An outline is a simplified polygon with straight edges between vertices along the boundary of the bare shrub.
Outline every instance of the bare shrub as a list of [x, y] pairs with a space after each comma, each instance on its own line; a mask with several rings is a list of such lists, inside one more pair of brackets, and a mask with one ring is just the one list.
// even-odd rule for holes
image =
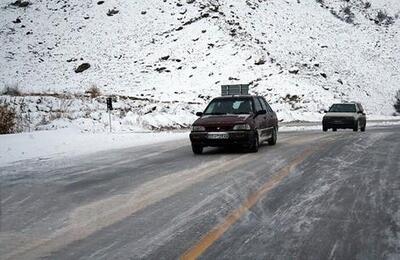
[[346, 6], [342, 8], [343, 13], [347, 15], [351, 15], [352, 11], [351, 13], [351, 10], [350, 6]]
[[214, 12], [218, 12], [221, 6], [220, 2], [218, 1], [220, 0], [210, 0], [208, 1], [209, 9], [210, 11]]
[[16, 120], [17, 124], [16, 129], [15, 127], [15, 132], [21, 132], [27, 130], [30, 132], [31, 131], [31, 127], [32, 121], [30, 110], [29, 101], [26, 101], [25, 98], [22, 98], [21, 102], [20, 102]]
[[377, 14], [376, 18], [380, 23], [384, 21], [387, 17], [388, 16], [386, 12], [381, 10], [379, 10]]
[[353, 12], [352, 11], [350, 6], [345, 6], [341, 8], [341, 11], [344, 15], [343, 20], [348, 23], [353, 23], [354, 21], [354, 16], [355, 16]]
[[94, 85], [90, 87], [85, 93], [90, 95], [91, 98], [96, 98], [100, 96], [101, 96], [101, 90], [95, 85]]
[[379, 10], [377, 14], [375, 19], [375, 23], [381, 25], [390, 25], [394, 23], [394, 18], [388, 15], [385, 11]]
[[60, 98], [59, 103], [59, 107], [56, 109], [52, 109], [48, 119], [51, 121], [63, 118], [68, 118], [70, 110], [71, 105], [73, 102], [73, 100], [72, 99], [64, 98]]
[[16, 130], [16, 114], [15, 110], [11, 108], [6, 105], [1, 105], [0, 108], [0, 134], [7, 134], [14, 133]]
[[21, 96], [22, 94], [22, 93], [19, 88], [18, 85], [13, 85], [11, 86], [6, 86], [4, 90], [1, 93], [1, 95], [18, 96]]
[[400, 113], [400, 90], [398, 90], [395, 97], [396, 100], [395, 101], [394, 107], [397, 113]]

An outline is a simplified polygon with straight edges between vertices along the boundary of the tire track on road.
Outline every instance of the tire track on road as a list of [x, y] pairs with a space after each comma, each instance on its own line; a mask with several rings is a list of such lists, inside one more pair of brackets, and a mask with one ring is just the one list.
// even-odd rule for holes
[[70, 214], [68, 222], [65, 227], [44, 238], [36, 237], [36, 240], [22, 246], [10, 254], [3, 255], [4, 259], [28, 259], [39, 258], [49, 253], [61, 248], [65, 245], [84, 238], [131, 215], [140, 210], [165, 198], [173, 195], [189, 187], [194, 184], [214, 175], [224, 173], [251, 160], [257, 160], [261, 155], [254, 157], [252, 153], [239, 156], [224, 156], [219, 159], [204, 163], [195, 168], [174, 173], [145, 183], [133, 191], [125, 194], [117, 195], [91, 203], [77, 208]]
[[[98, 200], [76, 208], [72, 211], [63, 227], [55, 230], [52, 233], [36, 231], [35, 234], [28, 234], [31, 239], [27, 239], [12, 251], [3, 255], [4, 259], [31, 259], [43, 257], [62, 248], [71, 243], [85, 238], [100, 230], [126, 218], [149, 206], [188, 188], [193, 185], [215, 175], [227, 173], [232, 169], [238, 168], [243, 164], [249, 163], [256, 160], [262, 160], [263, 153], [256, 154], [246, 154], [238, 156], [237, 154], [230, 154], [224, 155], [219, 158], [204, 162], [195, 168], [183, 170], [163, 176], [145, 183], [131, 191], [103, 199]], [[311, 135], [307, 135], [300, 139], [292, 136], [285, 136], [282, 141], [285, 147], [303, 144], [321, 139], [321, 136]], [[3, 233], [3, 238], [8, 235]]]
[[286, 166], [280, 170], [270, 179], [266, 182], [255, 192], [250, 195], [239, 207], [228, 214], [222, 223], [220, 223], [213, 228], [202, 237], [200, 241], [187, 250], [180, 258], [182, 260], [187, 260], [196, 259], [200, 256], [219, 239], [223, 236], [226, 231], [243, 217], [260, 199], [265, 197], [268, 193], [281, 183], [285, 178], [289, 176], [292, 171], [310, 156], [320, 149], [322, 145], [321, 145], [307, 149], [304, 151]]

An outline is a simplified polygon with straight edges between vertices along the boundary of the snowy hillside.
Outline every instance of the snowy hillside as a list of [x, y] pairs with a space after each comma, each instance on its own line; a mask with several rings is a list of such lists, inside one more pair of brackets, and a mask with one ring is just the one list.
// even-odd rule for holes
[[[322, 112], [331, 102], [346, 100], [360, 100], [371, 115], [391, 115], [394, 111], [393, 106], [395, 93], [399, 89], [400, 75], [400, 2], [396, 0], [287, 0], [234, 0], [192, 0], [182, 1], [160, 0], [132, 1], [114, 0], [94, 1], [66, 0], [60, 1], [38, 0], [20, 1], [0, 0], [0, 37], [2, 44], [0, 51], [0, 88], [17, 85], [25, 93], [82, 93], [92, 85], [98, 86], [104, 94], [120, 95], [148, 99], [154, 104], [142, 104], [145, 109], [132, 111], [138, 115], [148, 115], [146, 106], [151, 106], [153, 115], [169, 115], [174, 125], [186, 125], [194, 118], [193, 113], [204, 106], [210, 98], [219, 94], [221, 84], [251, 82], [253, 92], [265, 95], [283, 120], [319, 120]], [[174, 106], [152, 106], [158, 102], [169, 103], [184, 102], [184, 109], [178, 109]], [[91, 68], [79, 73], [75, 71], [82, 63], [89, 63]], [[167, 120], [160, 120], [157, 125], [172, 124]]]

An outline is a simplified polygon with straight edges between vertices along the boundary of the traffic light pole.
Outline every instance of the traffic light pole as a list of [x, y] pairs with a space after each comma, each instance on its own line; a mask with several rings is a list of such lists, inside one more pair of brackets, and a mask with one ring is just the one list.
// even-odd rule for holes
[[109, 120], [110, 134], [112, 131], [111, 118], [111, 110], [108, 110], [109, 114]]
[[112, 132], [111, 117], [111, 112], [113, 109], [112, 103], [112, 99], [113, 98], [109, 97], [106, 99], [107, 109], [107, 110], [109, 114], [109, 121], [110, 133]]

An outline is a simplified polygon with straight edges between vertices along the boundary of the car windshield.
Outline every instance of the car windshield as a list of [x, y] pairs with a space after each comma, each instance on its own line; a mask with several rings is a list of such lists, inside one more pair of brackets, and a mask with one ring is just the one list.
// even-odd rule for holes
[[248, 114], [252, 113], [253, 109], [252, 108], [252, 104], [251, 100], [247, 98], [248, 99], [217, 99], [212, 101], [206, 109], [204, 114], [207, 115], [214, 115], [235, 114]]
[[335, 104], [330, 108], [329, 112], [352, 112], [352, 113], [356, 112], [356, 109], [355, 104]]

